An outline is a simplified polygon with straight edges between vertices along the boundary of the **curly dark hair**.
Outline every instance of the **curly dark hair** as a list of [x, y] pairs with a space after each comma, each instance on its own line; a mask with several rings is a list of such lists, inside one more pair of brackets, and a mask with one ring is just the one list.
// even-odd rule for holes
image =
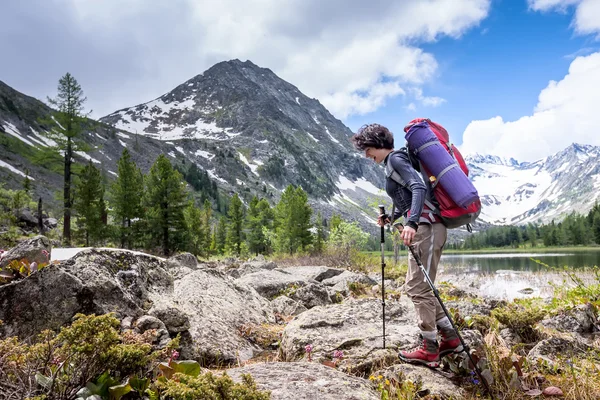
[[394, 149], [394, 141], [393, 134], [386, 127], [379, 124], [368, 124], [361, 127], [356, 134], [353, 135], [351, 139], [356, 149], [363, 151], [368, 147], [372, 147], [378, 149]]

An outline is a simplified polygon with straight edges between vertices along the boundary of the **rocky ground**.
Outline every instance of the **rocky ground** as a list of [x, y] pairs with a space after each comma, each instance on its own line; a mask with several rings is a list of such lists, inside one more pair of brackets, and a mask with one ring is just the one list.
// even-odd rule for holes
[[[56, 329], [71, 322], [76, 313], [101, 314], [112, 312], [120, 319], [122, 329], [141, 332], [157, 328], [156, 346], [162, 346], [177, 335], [181, 336], [181, 358], [197, 360], [206, 368], [224, 370], [237, 381], [243, 373], [250, 373], [261, 389], [272, 390], [272, 399], [380, 399], [381, 395], [377, 388], [383, 380], [401, 382], [409, 380], [415, 383], [419, 393], [454, 399], [466, 397], [465, 380], [455, 368], [435, 370], [399, 363], [396, 351], [414, 346], [418, 332], [414, 310], [397, 281], [386, 280], [386, 349], [382, 342], [382, 309], [378, 274], [369, 275], [323, 266], [280, 267], [275, 263], [261, 258], [245, 262], [236, 261], [200, 263], [191, 254], [181, 254], [166, 260], [125, 250], [87, 249], [66, 260], [52, 264], [25, 278], [0, 285], [0, 338], [15, 336], [25, 339], [45, 329]], [[559, 353], [579, 354], [593, 348], [597, 321], [596, 310], [590, 306], [582, 306], [540, 321], [540, 328], [550, 333], [524, 345], [527, 349], [526, 361], [533, 363], [543, 360], [552, 363]], [[464, 290], [453, 288], [446, 295], [448, 308], [458, 312], [462, 320], [478, 316], [489, 316], [493, 310], [506, 304], [495, 299], [475, 297]], [[50, 244], [44, 237], [37, 237], [6, 253], [1, 262], [26, 257], [42, 261], [42, 249], [51, 252]], [[474, 351], [480, 353], [486, 329], [468, 329], [467, 323], [461, 333]], [[504, 348], [526, 341], [516, 330], [501, 326], [497, 345]]]

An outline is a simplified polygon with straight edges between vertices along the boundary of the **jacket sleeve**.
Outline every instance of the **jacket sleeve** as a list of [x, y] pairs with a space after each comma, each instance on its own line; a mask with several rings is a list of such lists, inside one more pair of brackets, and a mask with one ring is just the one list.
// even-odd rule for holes
[[414, 169], [409, 160], [398, 154], [391, 158], [390, 161], [391, 165], [400, 176], [405, 183], [406, 181], [406, 187], [410, 190], [412, 194], [410, 212], [409, 218], [406, 221], [406, 225], [410, 226], [416, 230], [418, 227], [419, 219], [424, 207], [427, 189], [423, 182], [418, 172]]

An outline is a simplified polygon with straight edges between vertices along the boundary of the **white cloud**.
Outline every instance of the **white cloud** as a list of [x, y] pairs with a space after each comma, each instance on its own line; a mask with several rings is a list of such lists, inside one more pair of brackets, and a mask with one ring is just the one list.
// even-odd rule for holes
[[[2, 51], [4, 58], [21, 61], [28, 69], [9, 63], [11, 82], [22, 83], [16, 87], [26, 92], [34, 84], [30, 77], [37, 75], [36, 97], [52, 96], [58, 77], [68, 70], [78, 78], [97, 117], [120, 108], [144, 102], [168, 91], [220, 61], [237, 58], [269, 68], [311, 97], [317, 98], [338, 117], [372, 111], [381, 106], [391, 97], [406, 93], [407, 87], [417, 87], [429, 81], [438, 72], [435, 57], [419, 48], [419, 43], [434, 41], [444, 36], [457, 38], [487, 17], [491, 0], [376, 0], [369, 2], [361, 0], [245, 0], [148, 2], [141, 0], [29, 0], [18, 2], [2, 2], [0, 12], [8, 22], [0, 27], [0, 35], [17, 38]], [[433, 97], [421, 100], [422, 104], [437, 105], [441, 99]], [[43, 69], [33, 69], [40, 57], [47, 60]], [[50, 83], [39, 89], [41, 77]], [[23, 47], [32, 58], [24, 61]]]
[[600, 1], [596, 0], [528, 0], [529, 6], [533, 11], [549, 11], [553, 10], [561, 12], [565, 12], [570, 6], [576, 6], [575, 19], [574, 17], [573, 23], [576, 33], [583, 34], [600, 33]]
[[499, 116], [487, 120], [473, 121], [468, 125], [463, 135], [463, 143], [460, 147], [465, 154], [477, 152], [515, 158], [520, 161], [534, 161], [561, 150], [572, 143], [600, 145], [600, 136], [597, 132], [600, 121], [598, 106], [600, 102], [600, 91], [596, 90], [600, 85], [600, 51], [584, 57], [577, 57], [570, 65], [568, 74], [560, 81], [550, 81], [547, 87], [541, 91], [537, 104], [532, 115], [523, 117], [515, 121], [505, 121]]
[[436, 107], [446, 102], [446, 100], [442, 98], [433, 96], [434, 97], [424, 96], [421, 88], [413, 88], [412, 91], [414, 93], [415, 99], [425, 106]]

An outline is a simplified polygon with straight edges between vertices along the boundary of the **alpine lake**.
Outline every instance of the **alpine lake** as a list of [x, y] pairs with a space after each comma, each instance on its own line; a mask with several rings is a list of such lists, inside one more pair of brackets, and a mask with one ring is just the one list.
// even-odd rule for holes
[[[555, 286], [573, 286], [575, 281], [564, 271], [567, 270], [586, 284], [598, 284], [600, 277], [594, 271], [594, 267], [600, 266], [600, 247], [577, 247], [575, 248], [534, 249], [520, 249], [512, 251], [508, 249], [485, 251], [461, 252], [446, 251], [441, 257], [436, 283], [447, 282], [455, 286], [476, 292], [480, 295], [511, 300], [518, 298], [538, 297], [547, 298], [552, 297]], [[406, 252], [400, 252], [400, 262], [406, 261]], [[389, 251], [386, 255], [386, 262], [391, 262], [392, 258]]]

